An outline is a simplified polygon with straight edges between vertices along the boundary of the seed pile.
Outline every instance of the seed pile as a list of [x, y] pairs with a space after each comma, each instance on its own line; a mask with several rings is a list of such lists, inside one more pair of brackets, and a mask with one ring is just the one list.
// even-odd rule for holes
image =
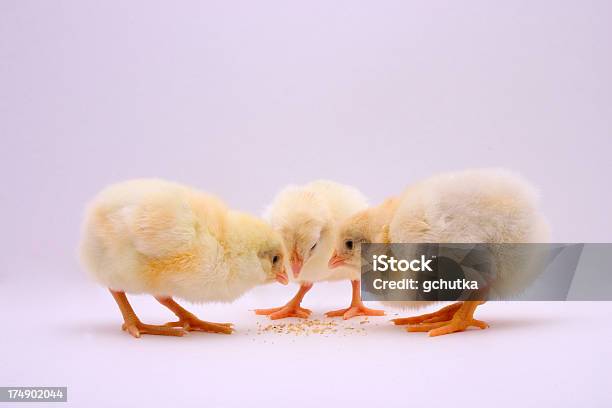
[[[315, 319], [313, 320], [300, 320], [296, 322], [291, 322], [264, 324], [257, 322], [257, 335], [268, 334], [280, 334], [300, 336], [319, 335], [327, 336], [337, 334], [366, 334], [366, 330], [362, 327], [356, 327], [352, 324], [347, 322], [335, 320], [321, 320]], [[370, 322], [366, 319], [359, 322], [360, 326]]]

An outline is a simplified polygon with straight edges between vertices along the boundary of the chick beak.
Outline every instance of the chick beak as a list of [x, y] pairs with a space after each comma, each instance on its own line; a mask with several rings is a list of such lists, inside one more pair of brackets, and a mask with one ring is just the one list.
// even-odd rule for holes
[[288, 276], [285, 268], [283, 266], [283, 268], [280, 272], [276, 273], [276, 278], [275, 276], [276, 281], [282, 284], [283, 285], [287, 285], [288, 283]]
[[337, 251], [334, 251], [334, 252], [328, 263], [328, 267], [331, 269], [341, 266], [346, 264], [346, 259], [338, 255]]
[[295, 248], [291, 256], [290, 262], [292, 270], [293, 276], [294, 278], [298, 278], [301, 271], [303, 265], [303, 261], [302, 257], [296, 252]]

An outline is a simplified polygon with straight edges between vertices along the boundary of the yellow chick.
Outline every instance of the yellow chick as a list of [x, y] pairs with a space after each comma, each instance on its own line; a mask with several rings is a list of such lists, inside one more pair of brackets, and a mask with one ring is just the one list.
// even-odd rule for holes
[[[224, 302], [232, 301], [254, 286], [276, 280], [284, 284], [289, 283], [284, 264], [284, 250], [281, 237], [264, 222], [246, 214], [230, 210], [217, 198], [182, 185], [156, 179], [141, 179], [124, 182], [110, 186], [97, 195], [86, 212], [80, 250], [83, 264], [98, 282], [108, 288], [118, 305], [124, 320], [123, 328], [135, 337], [145, 334], [181, 336], [187, 331], [195, 330], [231, 334], [232, 324], [202, 321], [175, 302], [173, 296], [193, 302], [219, 301]], [[178, 317], [178, 321], [159, 326], [142, 324], [127, 301], [126, 292], [151, 294]]]
[[349, 308], [328, 312], [326, 316], [341, 316], [345, 319], [360, 315], [383, 315], [384, 312], [366, 308], [361, 301], [360, 292], [360, 272], [350, 268], [329, 268], [328, 261], [332, 253], [338, 228], [341, 222], [349, 216], [367, 207], [367, 200], [357, 189], [330, 181], [321, 180], [301, 186], [291, 186], [284, 189], [277, 195], [268, 209], [266, 217], [274, 229], [280, 232], [287, 250], [292, 271], [291, 279], [301, 285], [298, 293], [285, 306], [268, 309], [257, 309], [256, 314], [269, 315], [271, 319], [290, 317], [308, 318], [312, 311], [301, 307], [302, 299], [312, 286], [313, 282], [339, 280], [351, 280], [352, 288], [352, 300]]
[[[379, 206], [357, 213], [343, 223], [337, 236], [336, 247], [329, 266], [343, 265], [360, 269], [360, 244], [365, 242], [398, 243], [527, 243], [546, 242], [549, 238], [548, 225], [538, 209], [538, 199], [535, 189], [527, 182], [508, 171], [495, 169], [484, 169], [437, 175], [409, 187], [400, 197], [389, 199]], [[414, 317], [392, 320], [397, 325], [409, 325], [406, 331], [428, 331], [431, 337], [464, 330], [472, 325], [484, 329], [489, 325], [473, 318], [474, 310], [483, 301], [465, 301], [450, 305], [436, 312]], [[498, 277], [490, 290], [504, 297], [518, 293], [532, 281], [534, 268], [522, 268], [516, 259], [523, 259], [518, 254], [511, 256], [497, 254]], [[388, 302], [388, 306], [419, 307], [429, 303], [420, 301]]]

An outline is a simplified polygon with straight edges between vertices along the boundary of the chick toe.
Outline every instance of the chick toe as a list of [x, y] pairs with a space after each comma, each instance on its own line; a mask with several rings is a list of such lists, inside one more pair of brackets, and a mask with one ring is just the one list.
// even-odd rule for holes
[[145, 324], [139, 321], [134, 322], [124, 323], [121, 328], [126, 331], [136, 338], [140, 338], [141, 334], [159, 335], [170, 336], [175, 336], [179, 337], [184, 335], [185, 331], [182, 329], [177, 329], [164, 326], [154, 325]]
[[409, 325], [404, 329], [408, 332], [428, 332], [435, 329], [442, 327], [449, 324], [451, 322], [449, 321], [442, 321], [444, 322], [426, 323], [416, 324], [412, 325]]
[[423, 314], [418, 316], [403, 318], [392, 319], [391, 321], [396, 325], [410, 325], [422, 323], [431, 323], [438, 322], [447, 321], [451, 320], [455, 313], [460, 308], [462, 304], [461, 302], [457, 302], [442, 308], [439, 310], [432, 313]]
[[169, 322], [164, 325], [167, 327], [181, 327], [187, 331], [199, 331], [211, 333], [231, 334], [233, 331], [233, 323], [215, 323], [211, 322], [203, 321], [197, 318], [190, 318], [188, 319], [183, 319], [176, 321]]
[[486, 322], [474, 319], [465, 320], [463, 319], [450, 321], [438, 328], [432, 330], [428, 333], [430, 337], [433, 337], [463, 331], [472, 326], [477, 327], [481, 329], [485, 329], [489, 327]]

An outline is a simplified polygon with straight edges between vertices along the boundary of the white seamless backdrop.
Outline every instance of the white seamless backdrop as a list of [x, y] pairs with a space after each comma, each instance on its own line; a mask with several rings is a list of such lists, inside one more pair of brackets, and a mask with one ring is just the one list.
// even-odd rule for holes
[[[0, 308], [4, 311], [4, 353], [0, 354], [0, 385], [68, 385], [71, 405], [132, 406], [180, 401], [196, 406], [243, 406], [261, 400], [309, 406], [316, 402], [352, 401], [356, 405], [436, 405], [458, 401], [478, 405], [514, 406], [546, 401], [557, 406], [611, 406], [603, 379], [609, 377], [610, 304], [483, 305], [481, 317], [491, 323], [491, 329], [432, 340], [382, 323], [366, 337], [267, 338], [266, 344], [255, 335], [256, 321], [247, 308], [273, 306], [287, 299], [294, 288], [261, 288], [232, 306], [195, 307], [205, 318], [235, 321], [241, 334], [224, 341], [217, 336], [193, 335], [186, 339], [131, 339], [119, 330], [120, 316], [108, 293], [89, 282], [77, 263], [76, 250], [83, 207], [96, 191], [110, 183], [134, 177], [161, 177], [189, 184], [219, 195], [235, 208], [259, 214], [277, 191], [287, 184], [327, 178], [357, 186], [376, 203], [416, 180], [438, 172], [476, 167], [506, 167], [524, 175], [540, 188], [543, 207], [558, 242], [606, 242], [612, 240], [612, 159], [612, 1], [382, 1], [185, 1], [1, 0], [0, 5], [0, 198], [1, 206]], [[305, 301], [317, 314], [348, 302], [347, 283], [316, 286]], [[158, 306], [138, 297], [134, 304], [149, 322], [169, 318]]]

